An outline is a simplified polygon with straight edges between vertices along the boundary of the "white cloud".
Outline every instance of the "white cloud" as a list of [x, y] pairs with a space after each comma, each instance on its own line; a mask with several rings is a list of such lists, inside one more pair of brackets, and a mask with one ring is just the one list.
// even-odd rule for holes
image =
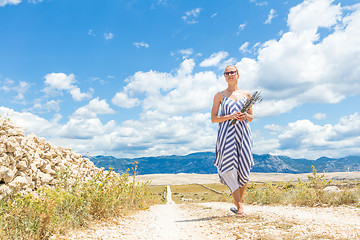
[[[329, 124], [321, 125], [317, 125], [308, 120], [300, 120], [290, 123], [286, 126], [276, 126], [277, 133], [279, 134], [277, 142], [272, 140], [274, 145], [274, 149], [271, 153], [273, 154], [289, 156], [295, 158], [306, 158], [315, 159], [323, 156], [332, 157], [340, 157], [352, 155], [360, 155], [360, 150], [358, 147], [360, 144], [360, 117], [358, 113], [354, 113], [353, 115], [345, 116], [341, 118], [337, 124], [333, 125]], [[264, 127], [274, 132], [274, 125]]]
[[106, 40], [113, 39], [114, 38], [114, 34], [110, 32], [108, 33], [104, 33], [104, 37]]
[[80, 101], [91, 98], [91, 94], [89, 93], [81, 93], [80, 89], [78, 87], [73, 87], [70, 91], [71, 96], [72, 94], [72, 98], [76, 101]]
[[35, 101], [34, 105], [32, 109], [33, 110], [43, 112], [45, 110], [46, 112], [55, 111], [57, 112], [60, 111], [60, 105], [61, 101], [59, 100], [52, 100], [48, 101], [44, 104], [43, 104], [39, 101]]
[[340, 4], [336, 5], [333, 5], [333, 0], [305, 0], [305, 1], [290, 9], [290, 12], [288, 16], [288, 25], [292, 32], [299, 32], [309, 30], [316, 31], [320, 27], [330, 27], [334, 25], [341, 20], [341, 8]]
[[[261, 90], [265, 101], [257, 107], [261, 116], [280, 114], [304, 103], [338, 103], [347, 96], [360, 93], [360, 67], [359, 63], [360, 49], [360, 5], [355, 5], [342, 17], [338, 15], [343, 11], [338, 5], [331, 5], [332, 1], [318, 0], [320, 1], [306, 1], [290, 10], [288, 24], [291, 31], [284, 33], [279, 40], [270, 40], [258, 46], [258, 53], [256, 59], [244, 58], [236, 64], [240, 73], [239, 83], [244, 89]], [[319, 27], [331, 27], [332, 31], [321, 40], [317, 32]], [[311, 20], [305, 20], [305, 16], [309, 16]], [[299, 24], [304, 18], [304, 25]]]
[[88, 34], [88, 35], [95, 36], [97, 35], [93, 32], [93, 29], [89, 29]]
[[24, 94], [26, 93], [30, 86], [30, 84], [24, 81], [20, 81], [20, 82], [19, 86], [14, 89], [15, 90], [18, 92], [18, 96], [17, 94], [16, 99], [21, 100], [25, 99], [24, 98]]
[[183, 49], [179, 50], [179, 52], [183, 57], [183, 59], [190, 57], [193, 53], [193, 49], [191, 48], [187, 48], [189, 49]]
[[138, 48], [143, 47], [148, 48], [149, 46], [149, 44], [142, 42], [134, 42], [133, 44]]
[[326, 114], [324, 113], [318, 113], [314, 115], [313, 118], [317, 119], [318, 120], [326, 119]]
[[270, 24], [271, 23], [273, 18], [277, 16], [276, 13], [277, 12], [273, 9], [271, 9], [267, 19], [264, 23], [266, 24]]
[[67, 75], [63, 73], [50, 73], [52, 74], [47, 74], [45, 77], [45, 84], [49, 85], [51, 88], [59, 90], [68, 90], [72, 89], [72, 84], [76, 82], [74, 74]]
[[[98, 77], [91, 77], [88, 79], [92, 82], [98, 82], [102, 85], [105, 85], [105, 81], [102, 79]], [[108, 75], [107, 77], [109, 78], [113, 78], [112, 79], [116, 77]]]
[[211, 18], [215, 18], [213, 17], [217, 16], [217, 13], [215, 13], [211, 15]]
[[110, 108], [110, 107], [106, 101], [107, 100], [101, 100], [100, 101], [98, 97], [93, 99], [86, 105], [77, 109], [72, 116], [72, 118], [82, 119], [95, 118], [96, 118], [98, 114], [110, 114], [114, 113], [114, 110]]
[[195, 8], [197, 9], [193, 9], [190, 11], [185, 12], [185, 14], [182, 18], [185, 22], [189, 24], [194, 24], [199, 22], [195, 19], [197, 19], [200, 13], [201, 9], [202, 8]]
[[252, 52], [248, 49], [249, 45], [249, 42], [245, 42], [244, 44], [239, 47], [239, 51], [243, 53], [249, 53]]
[[62, 116], [54, 116], [54, 120], [50, 122], [31, 113], [20, 113], [4, 107], [0, 107], [0, 115], [5, 117], [8, 112], [12, 120], [16, 125], [25, 127], [26, 134], [33, 132], [40, 137], [45, 137], [47, 141], [59, 146], [70, 147], [75, 151], [84, 154], [88, 152], [91, 155], [103, 154], [124, 157], [152, 156], [176, 154], [182, 155], [190, 152], [205, 151], [213, 151], [215, 142], [216, 130], [216, 126], [210, 122], [210, 113], [194, 113], [187, 116], [165, 116], [158, 113], [150, 112], [143, 113], [139, 120], [128, 120], [119, 125], [112, 120], [104, 124], [96, 117], [88, 118], [85, 115], [84, 118], [75, 118], [71, 117], [67, 123], [59, 124], [57, 120]]
[[8, 4], [11, 5], [16, 5], [22, 2], [20, 1], [22, 0], [0, 0], [0, 7], [2, 7]]
[[28, 0], [29, 4], [30, 3], [36, 4], [41, 2], [44, 0]]
[[22, 127], [25, 129], [26, 134], [32, 133], [36, 133], [39, 137], [46, 137], [50, 136], [54, 134], [55, 135], [57, 130], [59, 126], [60, 125], [54, 124], [45, 119], [28, 112], [24, 112], [20, 113], [8, 108], [0, 106], [0, 116], [8, 116], [12, 122], [14, 122], [17, 126]]
[[[16, 5], [22, 2], [22, 0], [0, 0], [0, 7], [2, 7], [8, 4], [11, 5]], [[29, 3], [36, 4], [41, 2], [44, 0], [28, 0]]]
[[72, 98], [76, 101], [80, 101], [91, 98], [91, 94], [89, 93], [81, 93], [80, 88], [73, 84], [76, 82], [75, 76], [76, 75], [72, 74], [67, 75], [63, 73], [50, 73], [52, 74], [47, 74], [45, 77], [45, 84], [47, 85], [44, 90], [47, 94], [55, 94], [57, 90], [60, 91], [65, 90], [69, 92], [72, 96]]
[[259, 2], [256, 0], [250, 0], [251, 3], [255, 3], [256, 6], [263, 6], [268, 5], [268, 2], [267, 1]]
[[[205, 72], [193, 73], [195, 63], [193, 59], [185, 59], [176, 73], [172, 74], [153, 71], [145, 72], [138, 72], [126, 80], [129, 83], [124, 87], [122, 91], [118, 92], [113, 99], [113, 103], [119, 106], [124, 107], [137, 106], [139, 102], [138, 96], [141, 96], [141, 101], [144, 112], [149, 111], [167, 115], [177, 115], [185, 113], [189, 114], [194, 112], [207, 110], [211, 104], [214, 94], [221, 88], [225, 87], [226, 83], [222, 76], [220, 80], [214, 72]], [[202, 86], [208, 86], [206, 89]]]
[[140, 100], [136, 98], [129, 98], [127, 94], [122, 92], [119, 92], [113, 97], [112, 102], [115, 105], [124, 108], [132, 108], [139, 105], [140, 104]]
[[17, 94], [14, 98], [17, 100], [24, 100], [25, 94], [27, 92], [31, 85], [30, 83], [24, 81], [20, 81], [18, 85], [15, 85], [15, 81], [12, 80], [8, 78], [6, 78], [4, 82], [4, 85], [1, 86], [0, 89], [1, 90], [5, 92], [16, 92]]
[[204, 60], [199, 64], [201, 67], [205, 67], [218, 66], [222, 60], [223, 60], [228, 57], [229, 54], [227, 52], [221, 51], [220, 52], [214, 53], [208, 58]]
[[246, 24], [240, 24], [238, 28], [240, 29], [238, 30], [243, 30], [245, 28]]

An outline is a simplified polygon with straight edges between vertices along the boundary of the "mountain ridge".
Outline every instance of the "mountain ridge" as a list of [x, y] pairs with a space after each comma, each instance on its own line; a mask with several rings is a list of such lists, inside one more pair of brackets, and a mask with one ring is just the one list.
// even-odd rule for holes
[[[107, 169], [111, 168], [118, 173], [123, 173], [134, 166], [134, 162], [138, 161], [138, 174], [142, 175], [147, 174], [163, 174], [168, 173], [172, 174], [181, 173], [191, 173], [208, 174], [217, 173], [216, 167], [213, 164], [215, 157], [215, 153], [211, 152], [197, 152], [182, 156], [175, 155], [152, 157], [130, 158], [118, 158], [111, 156], [105, 156], [101, 155], [89, 157], [90, 160], [98, 167], [103, 167]], [[311, 160], [303, 158], [295, 159], [286, 156], [265, 154], [259, 155], [253, 154], [255, 164], [251, 171], [253, 172], [274, 173], [307, 173], [312, 171], [311, 166], [314, 165], [318, 172], [337, 172], [360, 171], [360, 156], [349, 156], [341, 158], [335, 158], [321, 157], [315, 160]]]

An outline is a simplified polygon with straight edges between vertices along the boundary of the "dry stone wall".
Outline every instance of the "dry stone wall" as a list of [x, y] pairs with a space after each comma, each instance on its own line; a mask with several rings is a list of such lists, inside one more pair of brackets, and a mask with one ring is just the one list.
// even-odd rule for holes
[[82, 181], [86, 181], [100, 171], [88, 158], [85, 158], [69, 149], [52, 145], [43, 138], [40, 138], [33, 134], [25, 135], [23, 128], [15, 126], [11, 121], [0, 117], [0, 199], [4, 196], [14, 191], [19, 191], [23, 193], [31, 192], [41, 186], [51, 187], [56, 185], [59, 180], [59, 172], [68, 171], [67, 183], [71, 185], [77, 179]]

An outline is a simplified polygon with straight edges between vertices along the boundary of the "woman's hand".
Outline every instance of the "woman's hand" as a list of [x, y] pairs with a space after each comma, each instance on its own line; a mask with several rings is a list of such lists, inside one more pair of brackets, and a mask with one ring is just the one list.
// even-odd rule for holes
[[242, 121], [247, 120], [247, 113], [235, 112], [237, 113], [234, 113], [230, 115], [230, 119], [235, 119], [239, 121]]

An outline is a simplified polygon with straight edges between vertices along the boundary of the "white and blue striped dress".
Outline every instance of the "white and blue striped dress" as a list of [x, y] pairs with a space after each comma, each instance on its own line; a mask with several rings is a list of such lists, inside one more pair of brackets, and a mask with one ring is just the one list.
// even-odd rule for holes
[[[217, 167], [220, 180], [220, 182], [228, 186], [232, 193], [238, 188], [240, 188], [246, 184], [250, 180], [249, 177], [250, 171], [253, 165], [254, 165], [252, 151], [252, 140], [250, 127], [247, 121], [236, 121], [235, 125], [230, 124], [232, 120], [219, 123], [216, 147], [216, 153], [214, 165]], [[228, 98], [223, 95], [220, 115], [222, 116], [229, 115], [236, 112], [239, 112], [247, 100], [245, 96], [237, 102]]]

